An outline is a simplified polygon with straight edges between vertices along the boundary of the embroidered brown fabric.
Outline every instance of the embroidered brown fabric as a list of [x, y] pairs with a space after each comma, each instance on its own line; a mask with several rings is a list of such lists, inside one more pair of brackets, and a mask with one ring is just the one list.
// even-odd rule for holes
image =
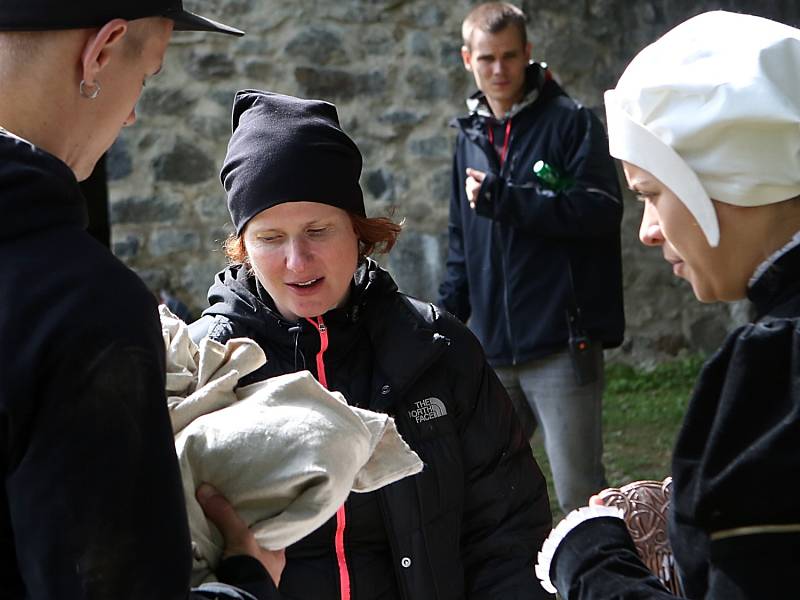
[[633, 482], [619, 488], [609, 488], [599, 493], [606, 506], [619, 507], [623, 512], [625, 522], [636, 547], [644, 563], [665, 585], [675, 595], [685, 597], [680, 579], [676, 571], [667, 532], [667, 516], [672, 487], [672, 478], [668, 477], [663, 481], [642, 480]]

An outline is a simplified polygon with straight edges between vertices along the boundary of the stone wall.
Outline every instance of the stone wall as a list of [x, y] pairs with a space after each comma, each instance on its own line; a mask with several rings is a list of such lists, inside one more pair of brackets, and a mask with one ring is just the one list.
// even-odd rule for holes
[[[405, 231], [396, 249], [384, 262], [405, 291], [424, 298], [434, 299], [444, 262], [453, 131], [447, 122], [464, 110], [463, 98], [472, 90], [472, 81], [460, 62], [460, 22], [473, 4], [462, 0], [292, 0], [185, 0], [186, 7], [244, 28], [249, 34], [241, 39], [195, 33], [176, 33], [162, 74], [148, 84], [138, 107], [139, 123], [124, 132], [109, 154], [113, 251], [137, 271], [153, 290], [168, 290], [198, 313], [205, 305], [205, 294], [212, 277], [226, 262], [218, 247], [230, 231], [224, 198], [217, 176], [230, 130], [230, 103], [236, 89], [256, 88], [335, 101], [345, 129], [353, 136], [364, 154], [363, 186], [369, 215], [384, 214], [393, 208], [395, 217], [405, 219]], [[796, 0], [719, 2], [597, 0], [581, 2], [561, 0], [527, 1], [520, 4], [531, 18], [529, 30], [536, 60], [546, 60], [572, 96], [602, 115], [602, 92], [616, 82], [627, 61], [642, 47], [685, 18], [708, 9], [723, 8], [768, 16], [793, 24], [800, 22], [800, 8]], [[639, 363], [656, 361], [690, 351], [709, 351], [720, 341], [726, 330], [746, 316], [748, 306], [704, 306], [695, 302], [687, 284], [675, 280], [657, 250], [645, 250], [635, 239], [641, 207], [626, 197], [624, 256], [627, 332], [625, 345], [613, 355], [616, 359]]]

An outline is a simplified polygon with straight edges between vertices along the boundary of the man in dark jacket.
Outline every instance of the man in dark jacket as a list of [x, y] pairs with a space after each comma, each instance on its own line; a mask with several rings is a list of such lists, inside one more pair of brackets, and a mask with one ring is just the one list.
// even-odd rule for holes
[[530, 408], [542, 429], [560, 504], [566, 510], [582, 504], [605, 483], [602, 461], [601, 408], [603, 384], [603, 348], [619, 345], [624, 332], [619, 231], [622, 212], [619, 185], [602, 125], [595, 115], [565, 95], [544, 64], [528, 63], [532, 45], [526, 41], [524, 13], [505, 2], [477, 6], [464, 21], [462, 54], [465, 68], [473, 74], [479, 91], [467, 101], [471, 114], [454, 122], [459, 131], [454, 161], [446, 281], [441, 285], [439, 304], [470, 325], [482, 343], [490, 360], [525, 420]]
[[140, 280], [86, 232], [86, 203], [78, 187], [125, 124], [132, 124], [143, 79], [159, 70], [173, 27], [242, 33], [183, 11], [179, 1], [90, 1], [29, 0], [0, 3], [0, 207], [0, 439], [0, 598], [37, 600], [235, 598], [240, 600], [273, 597], [276, 592], [251, 533], [212, 489], [197, 498], [214, 516], [235, 555], [221, 563], [217, 576], [240, 587], [215, 584], [202, 591], [189, 592], [191, 549], [182, 488], [165, 398], [165, 350], [153, 297]]

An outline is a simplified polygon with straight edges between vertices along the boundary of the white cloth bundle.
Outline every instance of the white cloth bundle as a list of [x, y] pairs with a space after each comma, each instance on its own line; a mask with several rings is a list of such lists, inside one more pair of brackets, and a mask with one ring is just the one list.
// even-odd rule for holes
[[226, 496], [243, 519], [251, 526], [261, 547], [280, 550], [306, 536], [332, 517], [351, 491], [369, 492], [422, 470], [422, 462], [401, 438], [390, 416], [349, 406], [341, 394], [325, 390], [308, 371], [283, 375], [236, 390], [238, 379], [260, 367], [266, 360], [263, 352], [252, 339], [234, 339], [223, 345], [205, 338], [198, 349], [189, 337], [186, 325], [161, 305], [160, 312], [168, 365], [167, 394], [186, 499], [195, 561], [192, 580], [195, 585], [208, 579], [224, 551], [220, 533], [206, 520], [194, 494], [201, 482], [210, 482]]

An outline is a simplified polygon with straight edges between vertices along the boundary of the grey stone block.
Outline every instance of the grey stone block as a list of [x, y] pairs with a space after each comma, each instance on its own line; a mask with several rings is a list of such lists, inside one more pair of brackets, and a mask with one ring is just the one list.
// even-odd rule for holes
[[410, 53], [417, 58], [432, 58], [433, 54], [431, 43], [430, 35], [422, 32], [412, 32], [408, 39], [408, 45]]
[[184, 91], [179, 88], [173, 87], [147, 87], [143, 93], [137, 106], [137, 111], [143, 116], [170, 115], [174, 116], [190, 114], [198, 98], [188, 96]]
[[406, 81], [413, 95], [414, 99], [419, 100], [433, 101], [433, 100], [450, 98], [452, 93], [447, 76], [437, 71], [419, 66], [414, 66], [408, 70]]
[[391, 173], [384, 169], [376, 169], [365, 173], [363, 178], [365, 190], [376, 199], [386, 200], [390, 202], [394, 200], [395, 196], [395, 184], [394, 177]]
[[138, 256], [142, 242], [140, 236], [131, 235], [127, 235], [121, 239], [114, 239], [112, 243], [112, 248], [113, 254], [124, 261], [132, 259]]
[[216, 174], [216, 162], [194, 143], [182, 138], [178, 138], [173, 146], [155, 158], [152, 166], [157, 180], [162, 181], [189, 184], [206, 181]]
[[409, 152], [414, 155], [425, 158], [449, 158], [451, 154], [452, 150], [450, 142], [446, 137], [439, 135], [435, 135], [427, 138], [409, 140], [408, 146]]
[[119, 137], [108, 151], [106, 162], [107, 176], [109, 181], [116, 181], [121, 180], [129, 176], [133, 171], [133, 165], [132, 158], [129, 152], [127, 143], [123, 137]]
[[300, 57], [316, 65], [346, 64], [347, 55], [340, 36], [331, 30], [318, 27], [310, 27], [301, 31], [292, 38], [286, 46], [284, 52], [288, 58], [293, 59]]
[[143, 197], [133, 196], [117, 199], [113, 199], [110, 203], [110, 222], [114, 224], [163, 223], [177, 221], [181, 214], [181, 204], [174, 200], [152, 197]]
[[232, 58], [227, 54], [216, 52], [206, 52], [196, 51], [190, 56], [186, 63], [186, 68], [189, 73], [197, 79], [202, 80], [224, 79], [233, 76], [236, 72], [236, 67]]
[[193, 231], [170, 229], [160, 229], [153, 232], [150, 237], [149, 248], [150, 254], [155, 257], [162, 257], [181, 252], [200, 250], [200, 238], [198, 233]]
[[420, 124], [429, 114], [426, 112], [401, 109], [396, 110], [391, 110], [382, 114], [378, 118], [378, 122], [394, 126], [409, 127]]
[[384, 93], [387, 85], [386, 74], [382, 71], [374, 71], [363, 73], [353, 73], [340, 69], [322, 69], [311, 67], [297, 67], [294, 72], [297, 82], [306, 96], [330, 99], [354, 99], [365, 96], [376, 96]]
[[404, 231], [398, 240], [397, 244], [388, 257], [387, 266], [401, 290], [415, 297], [429, 301], [435, 301], [438, 294], [438, 287], [443, 276], [443, 271], [446, 254], [446, 240], [444, 236], [421, 233], [413, 231]]

